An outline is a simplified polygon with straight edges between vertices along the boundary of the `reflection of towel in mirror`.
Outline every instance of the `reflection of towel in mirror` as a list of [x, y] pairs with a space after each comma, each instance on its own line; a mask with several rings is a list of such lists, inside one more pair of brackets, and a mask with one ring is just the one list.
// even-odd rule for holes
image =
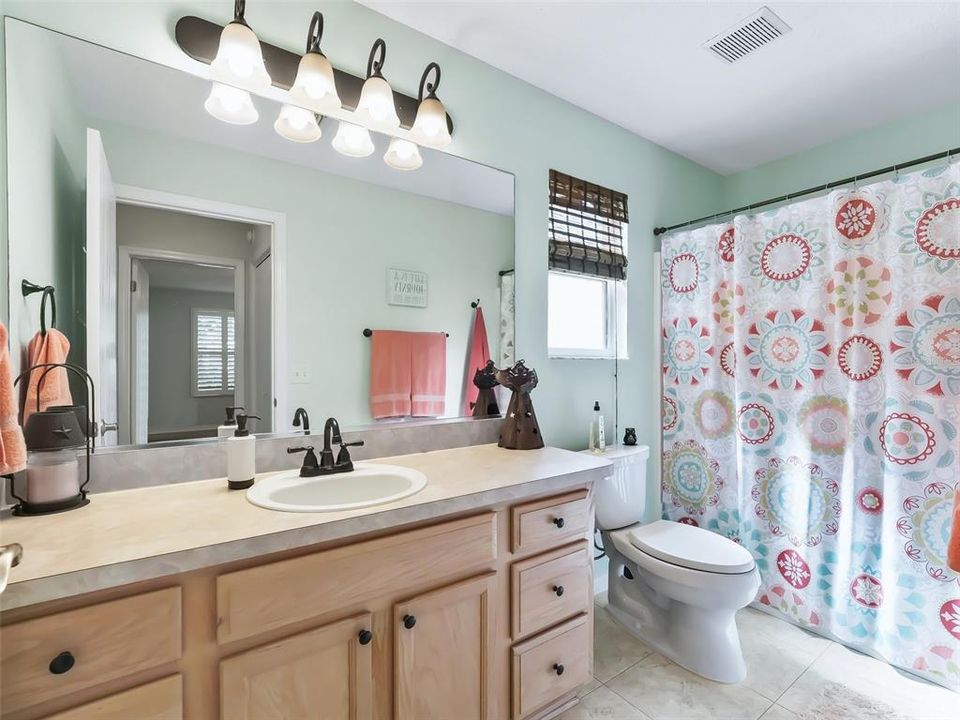
[[[29, 367], [49, 363], [66, 363], [71, 343], [62, 332], [50, 327], [45, 334], [38, 333], [30, 340], [27, 351]], [[40, 388], [40, 411], [52, 406], [73, 405], [66, 369], [54, 368], [47, 373]], [[44, 373], [45, 368], [39, 368], [30, 374], [26, 398], [24, 403], [23, 420], [24, 425], [31, 414], [37, 410], [37, 396], [39, 380]]]
[[953, 570], [960, 573], [960, 484], [958, 484], [955, 493], [953, 515], [952, 529], [948, 544], [948, 551], [947, 564]]
[[17, 422], [17, 401], [14, 388], [8, 341], [8, 332], [4, 324], [0, 322], [0, 474], [11, 474], [22, 470], [26, 463], [26, 450], [22, 431]]
[[371, 381], [370, 392], [371, 412], [374, 419], [409, 416], [432, 417], [443, 415], [445, 410], [446, 370], [446, 337], [444, 333], [418, 333], [382, 330], [374, 330], [371, 341]]
[[464, 403], [462, 415], [467, 416], [472, 415], [479, 391], [473, 380], [477, 371], [483, 369], [491, 358], [482, 308], [478, 305], [476, 309], [465, 376]]

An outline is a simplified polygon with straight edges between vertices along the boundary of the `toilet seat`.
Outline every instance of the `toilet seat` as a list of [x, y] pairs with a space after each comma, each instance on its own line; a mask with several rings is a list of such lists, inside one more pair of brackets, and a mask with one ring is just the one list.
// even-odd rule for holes
[[666, 520], [658, 520], [650, 524], [634, 526], [628, 530], [628, 537], [632, 546], [644, 553], [661, 561], [681, 567], [702, 572], [726, 575], [736, 575], [752, 572], [756, 564], [749, 551], [728, 538], [694, 526]]

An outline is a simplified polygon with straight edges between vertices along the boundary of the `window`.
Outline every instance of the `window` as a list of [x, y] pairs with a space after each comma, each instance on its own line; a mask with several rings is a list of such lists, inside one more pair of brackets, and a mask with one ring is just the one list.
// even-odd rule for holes
[[626, 195], [550, 170], [548, 310], [548, 344], [550, 357], [606, 358], [625, 357], [626, 330], [627, 202]]
[[223, 310], [208, 310], [192, 309], [193, 396], [207, 396], [233, 394], [235, 388], [235, 319], [233, 311]]

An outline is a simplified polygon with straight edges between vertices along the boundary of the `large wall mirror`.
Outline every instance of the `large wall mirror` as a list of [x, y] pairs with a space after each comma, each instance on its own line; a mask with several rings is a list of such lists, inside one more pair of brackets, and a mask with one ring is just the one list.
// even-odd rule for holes
[[[259, 122], [237, 126], [215, 119], [203, 108], [211, 86], [199, 68], [196, 76], [9, 18], [5, 21], [9, 234], [9, 329], [15, 365], [27, 368], [27, 345], [41, 327], [41, 292], [24, 296], [21, 281], [55, 288], [56, 326], [70, 342], [69, 360], [86, 368], [96, 381], [98, 414], [109, 429], [102, 441], [106, 446], [195, 441], [215, 436], [227, 408], [238, 405], [263, 418], [252, 425], [255, 432], [290, 432], [295, 407], [307, 408], [316, 424], [334, 414], [344, 427], [465, 416], [464, 390], [476, 301], [483, 310], [491, 357], [498, 364], [511, 361], [513, 348], [514, 182], [510, 174], [437, 151], [422, 149], [423, 167], [405, 173], [383, 162], [388, 138], [373, 135], [377, 151], [365, 158], [344, 157], [330, 147], [337, 123], [321, 120], [322, 139], [314, 143], [293, 143], [273, 130], [280, 105], [255, 96]], [[445, 339], [413, 371], [428, 376], [420, 390], [434, 399], [425, 406], [383, 413], [371, 408], [371, 391], [389, 392], [391, 385], [371, 369], [374, 340], [364, 329], [438, 335]], [[54, 321], [47, 306], [44, 324]]]

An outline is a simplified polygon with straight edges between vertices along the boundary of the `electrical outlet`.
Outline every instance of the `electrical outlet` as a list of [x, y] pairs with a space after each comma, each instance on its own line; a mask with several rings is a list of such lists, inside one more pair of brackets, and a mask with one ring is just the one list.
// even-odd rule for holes
[[294, 368], [292, 371], [291, 383], [296, 384], [307, 384], [311, 382], [310, 377], [310, 372], [305, 368]]

